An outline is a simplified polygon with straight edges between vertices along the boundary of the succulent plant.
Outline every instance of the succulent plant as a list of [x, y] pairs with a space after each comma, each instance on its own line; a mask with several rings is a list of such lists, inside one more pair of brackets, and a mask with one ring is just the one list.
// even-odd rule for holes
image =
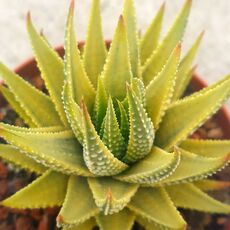
[[191, 0], [187, 0], [173, 24], [163, 39], [159, 40], [164, 12], [164, 4], [160, 9], [152, 23], [143, 36], [139, 38], [136, 27], [134, 4], [132, 0], [125, 0], [123, 12], [119, 19], [113, 39], [109, 48], [105, 44], [102, 33], [99, 0], [93, 0], [86, 42], [83, 50], [79, 50], [74, 30], [74, 1], [70, 6], [66, 27], [64, 62], [52, 48], [45, 37], [36, 31], [28, 14], [27, 27], [37, 63], [48, 92], [47, 94], [40, 91], [0, 63], [0, 74], [8, 87], [1, 85], [1, 91], [10, 104], [29, 127], [19, 127], [0, 123], [0, 135], [8, 144], [0, 144], [0, 156], [6, 160], [40, 175], [30, 184], [0, 203], [11, 208], [29, 209], [56, 206], [61, 207], [56, 224], [64, 229], [87, 230], [97, 225], [103, 230], [131, 229], [135, 220], [147, 229], [185, 229], [186, 223], [177, 208], [182, 208], [215, 213], [230, 213], [230, 206], [222, 203], [209, 196], [206, 191], [230, 186], [228, 182], [215, 181], [206, 178], [226, 166], [229, 160], [230, 140], [196, 140], [188, 138], [191, 134], [218, 110], [230, 94], [230, 75], [217, 83], [191, 95], [182, 97], [194, 71], [192, 64], [203, 34], [202, 32], [184, 57], [180, 59], [181, 43], [191, 6]]

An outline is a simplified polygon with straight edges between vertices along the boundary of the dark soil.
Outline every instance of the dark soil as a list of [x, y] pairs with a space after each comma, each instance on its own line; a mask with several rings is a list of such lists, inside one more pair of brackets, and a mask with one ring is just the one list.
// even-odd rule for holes
[[[58, 208], [49, 208], [44, 210], [40, 209], [28, 210], [21, 210], [11, 209], [1, 206], [0, 207], [0, 230], [53, 230], [58, 228], [55, 225], [55, 219], [58, 212]], [[36, 175], [14, 167], [0, 159], [0, 201], [11, 195], [28, 184], [36, 178]], [[181, 211], [189, 225], [188, 229], [195, 230], [230, 230], [230, 218], [225, 215], [213, 215], [190, 211], [182, 210]], [[223, 139], [223, 131], [219, 126], [215, 116], [209, 120], [190, 137], [198, 139]], [[13, 110], [8, 105], [5, 107], [0, 109], [0, 121], [20, 126], [26, 126]], [[230, 191], [226, 189], [225, 191], [216, 192], [211, 194], [216, 198], [226, 203], [230, 203]], [[230, 176], [230, 167], [227, 168], [213, 177], [216, 179], [225, 180]], [[43, 87], [43, 82], [37, 78], [35, 78], [32, 83], [42, 90], [45, 91]], [[135, 224], [134, 229], [142, 230], [144, 229]], [[1, 138], [0, 142], [4, 142]]]

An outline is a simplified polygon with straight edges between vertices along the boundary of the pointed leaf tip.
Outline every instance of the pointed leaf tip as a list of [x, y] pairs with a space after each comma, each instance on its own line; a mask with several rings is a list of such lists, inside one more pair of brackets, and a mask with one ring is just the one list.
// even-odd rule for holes
[[27, 23], [31, 23], [31, 12], [29, 10], [26, 15], [26, 21]]

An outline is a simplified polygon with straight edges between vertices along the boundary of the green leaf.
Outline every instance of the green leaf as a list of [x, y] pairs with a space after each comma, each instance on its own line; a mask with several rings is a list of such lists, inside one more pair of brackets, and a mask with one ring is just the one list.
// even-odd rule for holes
[[129, 132], [129, 121], [128, 116], [125, 109], [123, 105], [120, 101], [117, 101], [118, 103], [120, 117], [119, 121], [120, 119], [120, 130], [125, 140], [125, 142], [128, 142]]
[[100, 131], [104, 118], [105, 117], [108, 103], [108, 97], [105, 90], [104, 85], [104, 84], [101, 77], [99, 77], [98, 82], [96, 96], [95, 104], [94, 106], [96, 126], [98, 132]]
[[213, 174], [222, 168], [227, 164], [229, 160], [230, 154], [226, 156], [217, 158], [209, 158], [200, 156], [186, 151], [181, 149], [178, 149], [179, 152], [181, 152], [181, 159], [180, 163], [174, 172], [174, 173], [169, 176], [161, 181], [160, 180], [160, 184], [172, 184], [200, 180], [207, 177], [208, 176]]
[[124, 170], [128, 167], [127, 165], [116, 158], [114, 156], [104, 144], [97, 133], [93, 125], [86, 107], [84, 103], [83, 102], [84, 132], [84, 136], [85, 140], [84, 147], [84, 159], [87, 166], [92, 173], [96, 175], [105, 176], [114, 175], [119, 173]]
[[40, 91], [21, 78], [21, 77], [14, 73], [1, 63], [0, 64], [0, 74], [3, 79], [8, 86], [11, 92], [13, 93], [16, 100], [24, 111], [30, 118], [36, 126], [49, 126], [60, 125], [62, 124], [56, 111], [53, 103], [48, 96], [44, 94]]
[[73, 174], [87, 176], [92, 176], [85, 164], [82, 154], [82, 148], [71, 131], [42, 132], [42, 131], [37, 132], [32, 129], [22, 128], [12, 126], [3, 124], [0, 124], [0, 136], [4, 138], [8, 142], [14, 146], [17, 147], [30, 157], [34, 158], [38, 162], [40, 162], [45, 165], [55, 170], [60, 171], [66, 174]]
[[64, 67], [63, 60], [59, 56], [50, 46], [46, 41], [35, 29], [31, 21], [30, 14], [28, 14], [27, 21], [27, 28], [32, 47], [33, 49], [37, 64], [41, 73], [41, 76], [44, 80], [47, 89], [48, 89], [50, 97], [53, 102], [58, 113], [63, 123], [67, 126], [68, 124], [63, 107], [62, 100], [62, 92], [64, 81], [65, 76], [64, 75]]
[[[145, 230], [160, 230], [165, 229], [164, 226], [160, 225], [155, 222], [147, 220], [140, 216], [136, 216], [136, 221], [143, 227], [144, 227]], [[167, 227], [166, 229], [168, 229]]]
[[131, 67], [130, 65], [128, 45], [127, 38], [127, 34], [125, 25], [124, 20], [122, 16], [120, 16], [119, 20], [114, 37], [112, 41], [111, 45], [102, 76], [104, 81], [105, 88], [109, 94], [113, 98], [115, 97], [119, 99], [124, 99], [124, 98], [126, 94], [126, 83], [131, 81], [132, 77]]
[[135, 193], [137, 191], [138, 185], [121, 182], [109, 177], [101, 177], [97, 178], [89, 178], [88, 181], [90, 187], [93, 194], [93, 196], [97, 205], [104, 214], [105, 215], [116, 213], [122, 210], [129, 202], [131, 198]]
[[128, 89], [128, 94], [129, 112], [130, 126], [129, 139], [128, 148], [126, 154], [123, 159], [123, 161], [130, 164], [135, 162], [143, 158], [147, 155], [148, 155], [152, 147], [153, 142], [154, 138], [154, 131], [152, 123], [145, 110], [142, 104], [133, 91], [129, 86]]
[[67, 188], [67, 191], [65, 199], [59, 214], [58, 213], [57, 222], [58, 227], [64, 226], [71, 227], [75, 225], [79, 225], [83, 223], [100, 212], [96, 205], [94, 201], [89, 187], [85, 178], [82, 177], [70, 176]]
[[135, 164], [130, 168], [125, 171], [117, 176], [116, 178], [122, 181], [141, 184], [145, 184], [154, 183], [161, 180], [166, 177], [170, 175], [176, 168], [178, 165], [180, 160], [180, 156], [179, 152], [172, 153], [168, 153], [156, 147], [153, 147], [151, 151], [146, 157]]
[[192, 2], [191, 0], [186, 0], [186, 1], [181, 11], [174, 22], [174, 23], [163, 40], [158, 46], [151, 56], [146, 62], [143, 68], [143, 78], [145, 85], [149, 85], [147, 84], [158, 74], [165, 64], [176, 45], [181, 41], [184, 33], [184, 30], [186, 26]]
[[179, 184], [181, 185], [177, 185], [166, 187], [166, 190], [175, 205], [179, 207], [187, 209], [191, 209], [201, 211], [215, 213], [222, 213], [229, 214], [230, 212], [230, 206], [222, 203], [216, 200], [205, 193], [193, 185], [191, 184]]
[[180, 147], [186, 150], [205, 157], [222, 157], [227, 155], [230, 151], [230, 140], [203, 140], [187, 139], [180, 144]]
[[101, 213], [96, 218], [96, 220], [101, 230], [117, 230], [122, 228], [122, 230], [131, 230], [134, 223], [135, 216], [129, 210], [125, 209], [117, 213], [112, 215], [108, 215], [106, 216]]
[[147, 110], [148, 114], [150, 117], [155, 128], [156, 129], [158, 129], [160, 122], [161, 122], [167, 108], [171, 101], [172, 96], [176, 77], [180, 56], [181, 49], [181, 45], [179, 44], [174, 50], [166, 64], [163, 69], [149, 84], [146, 89], [146, 98]]
[[140, 59], [139, 46], [138, 35], [137, 31], [135, 9], [133, 0], [125, 0], [124, 3], [123, 15], [127, 31], [127, 37], [129, 49], [130, 56], [130, 60], [132, 71], [133, 76], [136, 77], [140, 77]]
[[140, 188], [133, 198], [132, 199], [128, 206], [134, 213], [150, 221], [153, 221], [160, 225], [164, 226], [164, 228], [179, 229], [184, 229], [186, 225], [185, 221], [183, 219], [180, 215], [176, 208], [163, 188]]
[[111, 97], [108, 102], [108, 106], [105, 118], [104, 119], [104, 124], [103, 128], [104, 128], [102, 141], [116, 158], [121, 159], [124, 153], [125, 149], [126, 148], [124, 139], [119, 128], [119, 125], [117, 120], [116, 115]]
[[74, 2], [72, 1], [69, 11], [69, 13], [66, 26], [65, 51], [65, 68], [66, 78], [71, 88], [71, 92], [73, 96], [73, 98], [79, 105], [82, 99], [83, 97], [89, 109], [93, 106], [93, 104], [95, 97], [95, 91], [92, 84], [88, 78], [82, 62], [75, 35], [74, 26]]
[[72, 96], [71, 91], [69, 84], [69, 83], [66, 82], [64, 86], [63, 93], [63, 102], [65, 110], [66, 115], [68, 119], [68, 121], [71, 126], [71, 128], [79, 142], [82, 144], [83, 144], [83, 129], [82, 112], [79, 106], [74, 100]]
[[36, 161], [29, 157], [24, 154], [17, 149], [9, 145], [4, 144], [0, 144], [0, 157], [7, 161], [12, 163], [20, 167], [28, 170], [35, 173], [40, 174], [44, 173], [47, 169], [46, 167], [41, 164], [36, 162]]
[[140, 41], [140, 48], [141, 64], [144, 65], [147, 60], [151, 55], [157, 47], [158, 45], [159, 40], [162, 27], [162, 23], [165, 10], [165, 4], [163, 4], [158, 11], [151, 24], [148, 28], [145, 33], [142, 37]]
[[217, 190], [225, 189], [230, 187], [230, 181], [224, 181], [208, 180], [203, 180], [195, 182], [193, 184], [200, 189], [204, 191], [208, 191]]
[[198, 37], [193, 45], [182, 60], [179, 66], [177, 75], [176, 82], [174, 88], [173, 101], [174, 101], [181, 97], [186, 89], [190, 81], [192, 75], [191, 74], [191, 66], [196, 55], [201, 41], [203, 37], [204, 32], [202, 32]]
[[100, 5], [100, 0], [93, 0], [92, 2], [90, 19], [89, 19], [87, 36], [85, 45], [83, 58], [86, 71], [89, 77], [95, 88], [97, 87], [98, 79], [98, 77], [102, 71], [105, 61], [107, 52], [106, 51], [105, 43], [103, 37], [101, 24]]
[[52, 171], [48, 171], [41, 176], [30, 184], [13, 195], [5, 200], [1, 202], [2, 205], [13, 208], [25, 209], [27, 208], [32, 209], [39, 208], [43, 208], [57, 206], [61, 206], [63, 202], [65, 197], [68, 178], [69, 177], [64, 174]]
[[163, 148], [168, 149], [179, 142], [183, 140], [201, 125], [212, 115], [219, 109], [224, 102], [229, 97], [230, 93], [230, 74], [227, 77], [213, 85], [206, 88], [185, 98], [174, 103], [168, 108], [159, 128], [156, 134], [156, 140], [155, 144]]
[[70, 227], [65, 227], [62, 229], [67, 230], [92, 230], [96, 225], [96, 224], [95, 220], [91, 218], [92, 219], [90, 219], [79, 225], [75, 226], [68, 228]]
[[2, 85], [0, 85], [0, 90], [3, 95], [8, 102], [10, 104], [14, 111], [16, 111], [18, 115], [22, 118], [25, 123], [31, 127], [36, 127], [36, 125], [21, 106], [19, 102], [16, 99], [14, 95], [9, 89]]

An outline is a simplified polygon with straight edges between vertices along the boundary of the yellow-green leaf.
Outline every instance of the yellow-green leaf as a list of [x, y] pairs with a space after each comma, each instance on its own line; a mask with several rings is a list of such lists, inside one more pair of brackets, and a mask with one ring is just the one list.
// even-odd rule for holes
[[129, 48], [130, 60], [132, 71], [133, 76], [136, 77], [140, 77], [140, 63], [139, 44], [138, 35], [137, 31], [135, 9], [133, 0], [125, 0], [124, 3], [123, 15], [126, 27], [128, 44]]
[[65, 230], [92, 230], [96, 225], [96, 221], [92, 218], [79, 225], [71, 227], [67, 227], [67, 226], [62, 229]]
[[91, 11], [90, 18], [89, 19], [87, 36], [85, 45], [84, 50], [84, 56], [83, 54], [85, 68], [88, 75], [95, 88], [97, 87], [98, 79], [99, 76], [103, 69], [104, 63], [105, 65], [106, 53], [107, 55], [105, 44], [103, 37], [101, 25], [100, 4], [100, 0], [92, 0]]
[[74, 133], [78, 141], [82, 144], [83, 144], [83, 127], [82, 114], [81, 110], [79, 106], [74, 100], [72, 96], [71, 91], [69, 84], [69, 83], [66, 82], [64, 86], [63, 93], [63, 105], [64, 103], [65, 112], [72, 130]]
[[191, 6], [192, 1], [190, 0], [186, 0], [186, 1], [181, 11], [174, 22], [174, 23], [163, 40], [158, 46], [149, 59], [148, 59], [143, 68], [143, 79], [145, 84], [147, 85], [160, 71], [165, 64], [168, 59], [174, 48], [182, 39], [189, 14]]
[[173, 93], [174, 86], [179, 62], [181, 49], [181, 45], [177, 45], [163, 69], [148, 85], [146, 89], [146, 105], [148, 114], [152, 120], [153, 126], [157, 129], [162, 119], [169, 104], [170, 104]]
[[230, 151], [230, 140], [202, 140], [188, 139], [182, 142], [181, 141], [180, 147], [186, 150], [205, 157], [222, 157], [227, 155]]
[[178, 71], [175, 86], [174, 85], [173, 101], [174, 101], [181, 97], [186, 89], [190, 81], [192, 75], [191, 74], [191, 66], [194, 59], [198, 50], [198, 49], [204, 33], [202, 32], [198, 37], [191, 48], [190, 49], [182, 60], [178, 68]]
[[120, 211], [125, 207], [137, 190], [138, 186], [138, 185], [127, 183], [121, 182], [109, 177], [101, 177], [97, 178], [89, 178], [88, 181], [90, 187], [93, 194], [93, 196], [97, 205], [104, 214], [105, 215], [116, 213]]
[[74, 2], [72, 1], [69, 11], [69, 13], [66, 26], [65, 45], [65, 68], [66, 78], [71, 88], [71, 92], [73, 96], [73, 98], [79, 105], [83, 97], [89, 109], [91, 109], [92, 108], [95, 97], [95, 91], [92, 84], [89, 79], [84, 68], [83, 62], [82, 62], [79, 50], [78, 51], [77, 43], [75, 35], [74, 26]]
[[160, 180], [160, 184], [170, 184], [194, 181], [202, 179], [207, 177], [208, 176], [213, 174], [222, 168], [227, 164], [229, 160], [230, 154], [227, 155], [223, 157], [215, 158], [209, 158], [200, 156], [186, 151], [182, 149], [178, 149], [179, 152], [181, 152], [181, 159], [180, 163], [174, 172], [169, 176], [161, 181]]
[[27, 21], [27, 28], [32, 47], [33, 49], [37, 64], [41, 73], [41, 76], [44, 80], [47, 89], [48, 89], [50, 97], [53, 102], [58, 113], [63, 123], [68, 127], [68, 124], [63, 107], [62, 100], [62, 92], [64, 81], [65, 76], [64, 75], [64, 67], [63, 60], [59, 56], [50, 46], [46, 41], [35, 29], [31, 21], [30, 14], [28, 14]]
[[117, 213], [112, 215], [108, 215], [100, 214], [96, 217], [96, 220], [101, 230], [120, 230], [122, 226], [122, 230], [131, 230], [134, 223], [134, 221], [135, 217], [133, 213], [126, 209], [125, 209]]
[[208, 191], [217, 190], [225, 189], [230, 187], [230, 181], [224, 181], [210, 180], [206, 180], [208, 179], [205, 180], [197, 181], [193, 183], [195, 186], [204, 191]]
[[150, 221], [153, 221], [160, 225], [161, 225], [165, 228], [176, 229], [184, 229], [186, 225], [185, 221], [183, 219], [180, 215], [176, 208], [173, 204], [166, 192], [163, 188], [140, 188], [136, 194], [134, 196], [128, 206], [129, 210], [130, 209], [136, 214]]
[[119, 173], [126, 169], [128, 166], [124, 163], [116, 158], [105, 145], [100, 138], [96, 131], [92, 122], [89, 114], [85, 105], [86, 104], [83, 104], [84, 130], [84, 159], [87, 166], [92, 173], [96, 175], [105, 176], [114, 175]]
[[133, 163], [143, 158], [147, 155], [148, 155], [152, 147], [154, 138], [154, 129], [151, 121], [146, 112], [144, 107], [141, 102], [130, 87], [128, 87], [128, 93], [127, 91], [128, 96], [129, 110], [129, 120], [130, 124], [129, 139], [127, 150], [125, 155], [122, 160], [128, 164]]
[[163, 4], [158, 11], [151, 24], [148, 28], [145, 33], [142, 37], [140, 43], [140, 50], [141, 64], [144, 65], [147, 60], [151, 55], [157, 47], [158, 45], [159, 40], [162, 27], [162, 23], [165, 10], [165, 4]]
[[6, 141], [14, 146], [19, 148], [29, 156], [33, 158], [37, 161], [55, 170], [60, 171], [67, 174], [72, 174], [88, 176], [92, 176], [85, 164], [83, 157], [82, 148], [76, 139], [72, 131], [54, 131], [50, 132], [34, 131], [31, 129], [15, 127], [10, 125], [0, 124], [0, 136], [4, 138]]
[[36, 123], [34, 123], [30, 116], [29, 116], [21, 106], [19, 102], [16, 99], [14, 95], [9, 89], [2, 85], [0, 85], [0, 90], [3, 95], [8, 102], [11, 106], [23, 120], [25, 123], [31, 127], [36, 127]]
[[127, 37], [127, 29], [124, 20], [121, 15], [116, 29], [114, 37], [112, 41], [111, 45], [102, 76], [104, 81], [105, 88], [109, 94], [113, 98], [115, 97], [119, 99], [124, 99], [126, 92], [126, 83], [131, 81], [132, 75], [130, 63], [128, 46]]
[[230, 74], [227, 77], [211, 86], [204, 89], [172, 104], [167, 110], [159, 128], [156, 134], [155, 144], [163, 148], [168, 149], [182, 141], [190, 134], [206, 121], [209, 117], [215, 113], [228, 98], [230, 94]]
[[29, 209], [42, 208], [57, 206], [62, 205], [65, 197], [68, 178], [69, 177], [63, 174], [49, 170], [33, 182], [2, 202], [1, 204], [8, 207], [24, 209], [29, 208]]
[[8, 86], [11, 92], [13, 93], [16, 100], [24, 111], [36, 125], [37, 126], [49, 126], [60, 125], [62, 124], [59, 117], [54, 105], [50, 98], [24, 80], [18, 75], [14, 73], [1, 63], [0, 64], [0, 74], [3, 79]]
[[144, 218], [140, 216], [136, 216], [136, 221], [143, 227], [144, 227], [145, 230], [160, 230], [164, 229], [164, 226], [158, 224], [155, 222], [147, 220], [149, 219], [144, 219]]
[[175, 205], [182, 208], [195, 210], [214, 213], [222, 213], [229, 214], [230, 212], [230, 206], [222, 203], [216, 200], [205, 193], [193, 185], [191, 184], [179, 184], [181, 185], [177, 185], [166, 187], [166, 190]]
[[35, 173], [40, 174], [44, 173], [47, 169], [48, 168], [42, 165], [43, 164], [38, 163], [33, 159], [29, 157], [25, 154], [23, 153], [19, 150], [9, 145], [4, 144], [0, 144], [0, 157], [7, 161], [12, 163], [20, 167], [28, 170]]
[[58, 215], [57, 219], [57, 223], [59, 227], [64, 226], [70, 227], [75, 225], [79, 225], [83, 223], [100, 212], [96, 205], [93, 198], [92, 194], [85, 178], [83, 177], [70, 176], [67, 188], [67, 191], [65, 199], [59, 214]]
[[153, 147], [150, 153], [143, 159], [138, 162], [128, 169], [117, 176], [116, 178], [122, 181], [131, 183], [146, 184], [153, 183], [157, 182], [170, 175], [175, 170], [179, 163], [180, 159], [180, 153], [176, 151], [175, 153], [168, 153], [156, 147]]

